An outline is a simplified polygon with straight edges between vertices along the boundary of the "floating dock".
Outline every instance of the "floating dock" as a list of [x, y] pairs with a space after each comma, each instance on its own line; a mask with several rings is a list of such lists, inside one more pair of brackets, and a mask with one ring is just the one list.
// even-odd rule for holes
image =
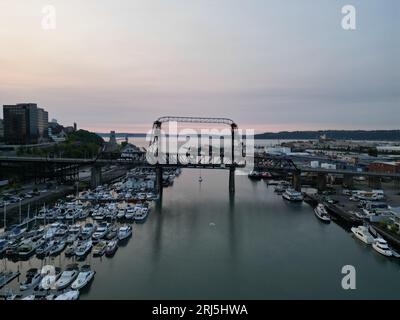
[[16, 278], [19, 277], [20, 273], [19, 271], [17, 272], [13, 272], [9, 271], [11, 272], [4, 272], [0, 273], [0, 289], [4, 287], [6, 285], [12, 281]]

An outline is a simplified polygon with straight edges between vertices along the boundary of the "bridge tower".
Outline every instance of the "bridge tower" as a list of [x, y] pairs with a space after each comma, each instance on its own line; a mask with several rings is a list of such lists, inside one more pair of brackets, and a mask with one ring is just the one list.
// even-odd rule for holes
[[[235, 156], [236, 149], [242, 144], [237, 144], [238, 134], [238, 127], [232, 120], [225, 118], [212, 118], [190, 117], [162, 117], [154, 122], [152, 132], [152, 138], [149, 145], [149, 153], [151, 157], [154, 157], [156, 169], [156, 189], [160, 194], [162, 191], [162, 173], [163, 167], [173, 166], [173, 160], [177, 160], [176, 163], [177, 168], [186, 166], [179, 163], [179, 157], [175, 158], [178, 155], [170, 154], [170, 150], [163, 155], [161, 151], [163, 146], [162, 145], [161, 134], [162, 124], [166, 122], [193, 123], [216, 124], [221, 124], [230, 126], [231, 132], [231, 162], [225, 167], [229, 169], [229, 193], [235, 193], [235, 178], [236, 168], [238, 165]], [[191, 163], [190, 168], [204, 168], [212, 163], [201, 163], [201, 160], [197, 160], [196, 163]], [[223, 165], [224, 157], [222, 154], [221, 158], [221, 163]], [[197, 159], [200, 155], [200, 149], [197, 154]], [[198, 136], [199, 142], [202, 136]], [[220, 141], [224, 141], [220, 136]], [[222, 152], [220, 149], [220, 155]]]

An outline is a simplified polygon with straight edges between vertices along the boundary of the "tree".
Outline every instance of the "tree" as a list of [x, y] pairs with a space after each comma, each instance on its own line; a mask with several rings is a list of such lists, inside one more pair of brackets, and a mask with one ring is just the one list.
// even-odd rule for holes
[[378, 156], [378, 152], [377, 148], [369, 148], [368, 151], [368, 155], [373, 157], [377, 157]]

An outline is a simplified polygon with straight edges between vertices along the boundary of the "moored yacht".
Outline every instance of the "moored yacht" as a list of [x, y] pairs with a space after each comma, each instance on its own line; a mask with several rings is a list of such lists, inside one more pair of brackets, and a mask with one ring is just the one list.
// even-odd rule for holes
[[102, 222], [97, 228], [95, 232], [93, 233], [92, 238], [95, 241], [97, 241], [105, 237], [109, 231], [110, 225], [110, 224], [106, 222]]
[[135, 209], [134, 207], [130, 207], [128, 208], [127, 208], [125, 216], [126, 219], [130, 220], [134, 218], [135, 213]]
[[54, 300], [61, 300], [65, 301], [72, 300], [78, 300], [79, 296], [79, 291], [75, 290], [71, 290], [56, 297]]
[[387, 256], [389, 257], [393, 255], [392, 251], [388, 246], [387, 242], [383, 238], [379, 238], [375, 240], [375, 241], [372, 245], [373, 249], [379, 253], [385, 256]]
[[78, 245], [75, 251], [75, 255], [79, 257], [83, 257], [87, 255], [91, 249], [93, 244], [91, 240], [89, 240], [84, 242], [83, 242]]
[[320, 205], [319, 203], [315, 209], [314, 207], [314, 212], [317, 217], [318, 218], [322, 221], [328, 223], [331, 221], [330, 217], [324, 205], [320, 203]]
[[295, 202], [299, 202], [303, 201], [303, 196], [301, 192], [296, 191], [293, 189], [286, 189], [286, 190], [282, 195], [283, 198], [289, 201]]
[[42, 268], [41, 273], [42, 277], [43, 277], [40, 283], [40, 289], [45, 290], [55, 289], [55, 284], [61, 274], [61, 272], [60, 268], [55, 267], [51, 265], [47, 265]]
[[123, 219], [125, 217], [125, 213], [126, 214], [124, 209], [119, 209], [119, 210], [117, 214], [117, 219]]
[[91, 270], [90, 266], [88, 265], [86, 265], [82, 267], [80, 272], [78, 276], [74, 282], [72, 283], [71, 288], [73, 290], [79, 290], [87, 286], [94, 277], [95, 273], [95, 271]]
[[138, 208], [135, 212], [134, 218], [135, 222], [139, 223], [143, 222], [147, 219], [149, 211], [150, 210], [146, 207], [142, 207], [144, 208]]
[[91, 238], [96, 229], [95, 225], [94, 225], [91, 223], [86, 223], [82, 230], [81, 234], [80, 235], [81, 239], [87, 239]]
[[66, 288], [75, 280], [78, 275], [78, 269], [76, 264], [71, 265], [67, 266], [66, 270], [61, 274], [60, 278], [56, 281], [55, 286], [57, 290], [62, 290]]
[[128, 238], [132, 235], [132, 227], [127, 225], [120, 227], [120, 228], [118, 232], [118, 238], [120, 241], [124, 240]]
[[108, 242], [107, 245], [105, 253], [106, 256], [110, 257], [114, 255], [118, 248], [118, 239], [115, 239]]
[[367, 244], [371, 244], [374, 243], [375, 239], [374, 238], [370, 233], [367, 227], [363, 226], [359, 226], [357, 227], [352, 227], [351, 230], [354, 235], [360, 240]]

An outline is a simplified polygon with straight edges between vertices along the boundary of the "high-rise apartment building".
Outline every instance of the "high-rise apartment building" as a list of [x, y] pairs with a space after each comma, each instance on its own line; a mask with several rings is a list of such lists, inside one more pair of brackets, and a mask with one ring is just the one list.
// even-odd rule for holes
[[7, 144], [35, 144], [43, 140], [47, 137], [48, 119], [48, 113], [42, 109], [37, 107], [37, 104], [29, 103], [24, 104], [10, 105], [3, 105], [4, 131], [4, 139]]

